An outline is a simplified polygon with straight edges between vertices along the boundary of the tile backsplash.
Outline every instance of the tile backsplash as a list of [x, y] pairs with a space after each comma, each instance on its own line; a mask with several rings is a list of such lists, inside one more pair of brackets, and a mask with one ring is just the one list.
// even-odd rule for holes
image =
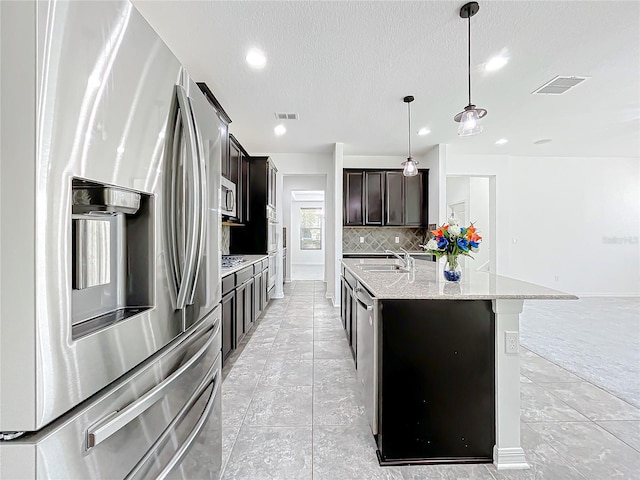
[[231, 227], [226, 225], [222, 225], [221, 244], [221, 250], [223, 255], [227, 255], [229, 254], [230, 246], [230, 229]]
[[[389, 227], [345, 227], [343, 230], [343, 253], [374, 252], [383, 252], [387, 249], [397, 251], [402, 248], [408, 251], [423, 251], [418, 245], [426, 243], [429, 229], [425, 228]], [[398, 237], [399, 243], [395, 243], [395, 237]], [[359, 242], [362, 236], [363, 243]]]

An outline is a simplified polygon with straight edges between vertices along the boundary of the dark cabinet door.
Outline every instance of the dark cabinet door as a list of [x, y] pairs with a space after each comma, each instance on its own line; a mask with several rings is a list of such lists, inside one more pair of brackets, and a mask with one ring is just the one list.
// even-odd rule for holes
[[363, 194], [364, 172], [349, 172], [345, 171], [343, 183], [344, 195], [344, 225], [363, 225]]
[[350, 345], [353, 357], [356, 362], [356, 369], [357, 367], [357, 301], [354, 294], [352, 289], [348, 289], [350, 290], [349, 311], [348, 315], [350, 324], [350, 338], [349, 336]]
[[268, 285], [269, 275], [268, 268], [263, 270], [262, 275], [262, 283], [261, 288], [262, 300], [263, 310], [265, 310], [268, 304]]
[[341, 318], [344, 330], [346, 330], [346, 315], [347, 295], [347, 291], [345, 278], [341, 276]]
[[426, 225], [425, 219], [425, 177], [422, 172], [417, 175], [409, 177], [404, 177], [404, 224], [414, 226]]
[[235, 292], [233, 291], [222, 298], [222, 356], [223, 364], [235, 347], [235, 324], [234, 320], [235, 314]]
[[235, 140], [232, 137], [230, 141], [229, 156], [229, 180], [235, 184], [237, 193], [239, 192], [238, 186], [240, 175], [240, 163], [242, 154], [240, 149]]
[[259, 318], [263, 310], [262, 297], [262, 274], [258, 273], [253, 279], [253, 315], [254, 323]]
[[221, 175], [225, 178], [229, 179], [229, 146], [228, 125], [223, 122], [221, 124], [223, 129], [222, 134], [222, 141], [221, 145], [222, 149], [221, 164]]
[[405, 178], [416, 178], [414, 177], [405, 177], [402, 172], [386, 171], [385, 174], [386, 179], [385, 198], [385, 225], [392, 225], [396, 226], [405, 224]]
[[235, 302], [235, 337], [236, 341], [235, 343], [236, 347], [240, 343], [246, 332], [244, 323], [245, 313], [245, 307], [246, 303], [245, 299], [246, 293], [246, 283], [236, 289]]
[[253, 304], [253, 296], [254, 282], [253, 278], [245, 283], [246, 287], [244, 298], [244, 323], [245, 333], [249, 331], [253, 324], [254, 319]]
[[240, 223], [246, 223], [250, 221], [250, 185], [249, 164], [248, 157], [242, 153], [240, 161], [241, 167], [240, 189], [238, 191], [239, 205], [240, 213], [238, 213]]
[[384, 172], [368, 171], [365, 174], [365, 190], [364, 194], [365, 198], [364, 206], [365, 216], [365, 225], [383, 225], [383, 216]]

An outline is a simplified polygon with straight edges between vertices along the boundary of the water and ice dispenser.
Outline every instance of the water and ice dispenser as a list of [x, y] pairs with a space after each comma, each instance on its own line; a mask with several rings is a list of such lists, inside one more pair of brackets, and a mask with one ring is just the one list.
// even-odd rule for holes
[[153, 197], [147, 194], [115, 186], [79, 179], [72, 180], [72, 334], [75, 339], [90, 334], [151, 308], [153, 304]]

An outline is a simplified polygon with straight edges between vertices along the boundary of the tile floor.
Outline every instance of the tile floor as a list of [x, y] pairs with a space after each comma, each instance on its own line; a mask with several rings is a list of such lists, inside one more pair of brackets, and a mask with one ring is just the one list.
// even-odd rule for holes
[[638, 479], [640, 470], [640, 410], [524, 348], [521, 355], [522, 441], [531, 469], [521, 471], [498, 471], [491, 465], [380, 467], [377, 462], [374, 441], [367, 424], [357, 386], [354, 367], [341, 324], [338, 309], [332, 307], [324, 297], [323, 282], [299, 281], [285, 285], [285, 298], [272, 301], [264, 315], [223, 369], [223, 480], [290, 480], [303, 479], [326, 480], [519, 479], [552, 480], [575, 479]]

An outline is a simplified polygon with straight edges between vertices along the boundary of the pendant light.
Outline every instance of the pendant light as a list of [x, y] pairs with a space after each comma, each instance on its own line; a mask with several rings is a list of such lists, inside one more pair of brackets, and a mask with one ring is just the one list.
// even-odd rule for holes
[[460, 123], [458, 130], [458, 136], [469, 136], [479, 134], [482, 130], [482, 126], [479, 125], [479, 120], [487, 115], [487, 110], [481, 108], [477, 108], [471, 101], [471, 17], [475, 15], [479, 10], [479, 6], [477, 2], [470, 2], [461, 7], [460, 12], [460, 18], [468, 18], [468, 96], [469, 102], [464, 111], [457, 114], [454, 118], [455, 121]]
[[418, 162], [414, 160], [411, 155], [411, 122], [410, 103], [414, 101], [414, 96], [405, 96], [403, 100], [408, 106], [409, 132], [408, 139], [409, 155], [406, 161], [401, 164], [403, 167], [403, 176], [414, 176], [418, 174]]

